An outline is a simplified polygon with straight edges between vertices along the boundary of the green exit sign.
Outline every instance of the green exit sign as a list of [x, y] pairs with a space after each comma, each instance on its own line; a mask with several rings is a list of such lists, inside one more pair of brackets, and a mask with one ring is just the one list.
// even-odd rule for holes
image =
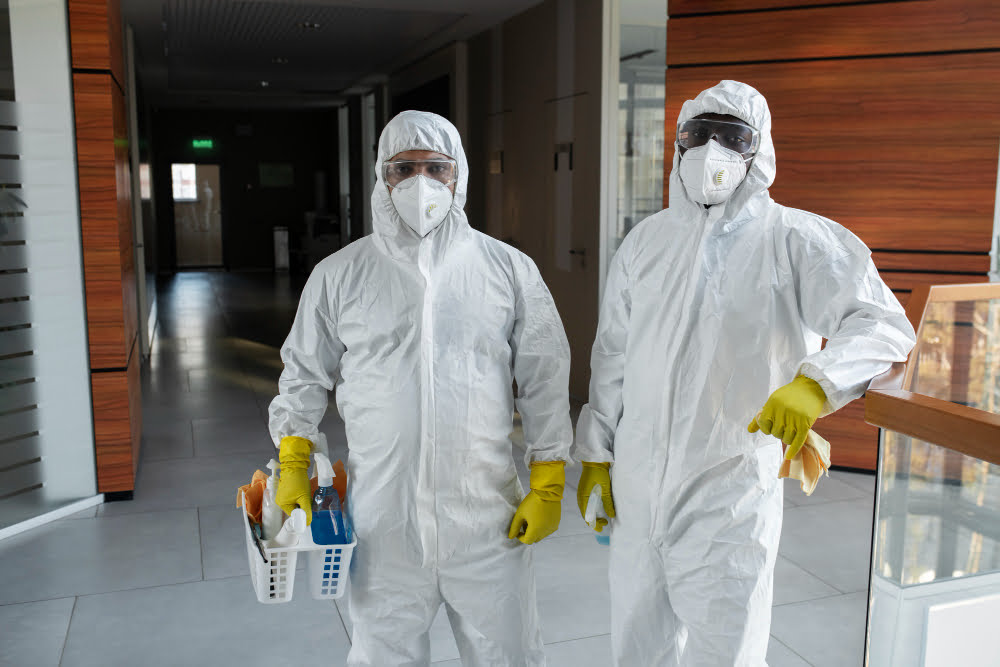
[[211, 149], [215, 146], [212, 139], [192, 139], [192, 147], [195, 149]]

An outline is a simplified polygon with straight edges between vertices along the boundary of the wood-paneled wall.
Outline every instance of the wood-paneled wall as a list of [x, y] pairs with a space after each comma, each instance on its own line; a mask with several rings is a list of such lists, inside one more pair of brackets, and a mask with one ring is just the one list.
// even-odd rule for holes
[[[772, 132], [777, 158], [777, 177], [769, 192], [777, 202], [823, 215], [844, 224], [870, 247], [883, 278], [904, 305], [914, 285], [980, 282], [987, 280], [996, 189], [1000, 122], [1000, 4], [992, 0], [930, 0], [853, 2], [826, 0], [729, 0], [707, 3], [692, 0], [670, 0], [667, 43], [666, 132], [671, 137], [681, 103], [723, 79], [736, 79], [754, 86], [767, 98], [773, 118]], [[832, 442], [834, 465], [873, 469], [876, 460], [877, 432], [863, 423], [863, 403], [861, 399], [816, 426]], [[666, 146], [665, 164], [672, 165], [673, 143]], [[668, 198], [669, 173], [665, 173], [664, 202]]]
[[69, 9], [85, 285], [94, 413], [98, 490], [103, 493], [127, 493], [133, 490], [141, 437], [141, 408], [138, 348], [136, 334], [138, 321], [131, 212], [127, 122], [123, 79], [122, 27], [118, 0], [69, 0]]

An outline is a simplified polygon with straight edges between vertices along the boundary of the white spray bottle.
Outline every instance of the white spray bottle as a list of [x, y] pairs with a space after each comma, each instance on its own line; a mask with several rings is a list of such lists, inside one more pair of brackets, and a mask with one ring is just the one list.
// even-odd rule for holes
[[[608, 521], [607, 528], [610, 533], [610, 519], [604, 510], [604, 506], [602, 498], [602, 489], [601, 485], [595, 485], [591, 491], [585, 513], [585, 522], [592, 528], [597, 530], [597, 519], [604, 519]], [[609, 533], [601, 533], [595, 536], [598, 543], [606, 546], [609, 545]]]
[[283, 513], [276, 501], [277, 474], [279, 469], [279, 463], [272, 458], [266, 465], [271, 472], [267, 479], [262, 501], [262, 539], [273, 539], [281, 529], [283, 521]]
[[278, 547], [290, 547], [298, 545], [301, 537], [304, 536], [307, 530], [307, 517], [304, 510], [300, 508], [295, 508], [276, 536], [271, 541], [272, 545]]

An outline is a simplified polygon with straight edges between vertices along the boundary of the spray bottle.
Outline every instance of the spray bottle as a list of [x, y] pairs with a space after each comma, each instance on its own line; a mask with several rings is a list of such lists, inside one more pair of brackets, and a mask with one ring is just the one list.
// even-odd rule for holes
[[272, 547], [292, 547], [298, 545], [300, 538], [304, 535], [307, 528], [307, 517], [304, 511], [300, 508], [295, 508], [287, 520], [275, 536], [271, 541]]
[[276, 536], [282, 527], [283, 513], [276, 501], [277, 476], [279, 464], [272, 458], [267, 465], [271, 473], [267, 478], [266, 485], [262, 500], [262, 538], [270, 540]]
[[320, 451], [314, 454], [318, 484], [318, 488], [313, 498], [312, 510], [313, 514], [311, 525], [313, 542], [318, 545], [339, 544], [348, 544], [338, 493], [333, 486], [334, 471], [328, 457]]
[[[597, 526], [597, 520], [602, 518], [608, 521], [607, 527], [610, 533], [610, 521], [604, 509], [602, 497], [602, 489], [601, 485], [595, 485], [592, 489], [585, 512], [585, 519], [586, 523], [596, 530]], [[600, 533], [595, 536], [598, 543], [608, 547], [610, 541], [610, 536], [604, 533]]]

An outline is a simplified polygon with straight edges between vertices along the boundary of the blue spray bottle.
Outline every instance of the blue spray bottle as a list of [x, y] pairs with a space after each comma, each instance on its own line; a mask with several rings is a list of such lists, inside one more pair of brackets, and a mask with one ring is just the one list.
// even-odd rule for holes
[[597, 520], [602, 518], [608, 521], [607, 528], [607, 532], [598, 533], [595, 537], [598, 543], [608, 547], [610, 540], [610, 520], [604, 510], [604, 505], [602, 499], [602, 489], [601, 485], [595, 485], [592, 489], [585, 512], [585, 519], [586, 523], [596, 530], [597, 524]]
[[333, 485], [334, 471], [326, 454], [316, 452], [314, 456], [318, 481], [318, 488], [313, 498], [312, 509], [312, 520], [311, 524], [313, 542], [318, 545], [339, 544], [348, 544], [349, 540], [346, 534], [345, 525], [341, 509], [339, 496]]

